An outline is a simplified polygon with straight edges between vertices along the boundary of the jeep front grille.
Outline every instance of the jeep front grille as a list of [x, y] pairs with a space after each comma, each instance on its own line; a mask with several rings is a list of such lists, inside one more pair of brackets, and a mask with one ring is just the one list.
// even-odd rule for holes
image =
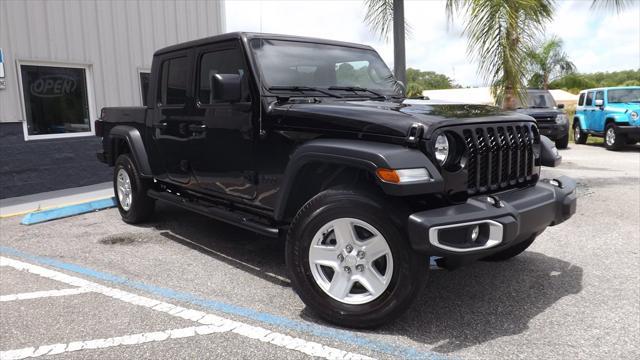
[[467, 148], [467, 157], [465, 166], [468, 178], [467, 186], [469, 195], [508, 188], [518, 184], [531, 181], [535, 166], [533, 147], [537, 133], [535, 125], [523, 123], [521, 124], [511, 124], [470, 128], [464, 128], [458, 133], [462, 135]]

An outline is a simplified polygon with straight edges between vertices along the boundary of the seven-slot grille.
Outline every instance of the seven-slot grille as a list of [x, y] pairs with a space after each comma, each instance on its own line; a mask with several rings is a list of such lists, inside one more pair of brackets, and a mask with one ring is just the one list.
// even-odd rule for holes
[[468, 193], [473, 194], [502, 189], [531, 180], [535, 162], [533, 151], [536, 130], [532, 129], [533, 125], [527, 124], [508, 124], [502, 125], [471, 128], [465, 128], [461, 132], [467, 148], [467, 161], [466, 166], [468, 174]]

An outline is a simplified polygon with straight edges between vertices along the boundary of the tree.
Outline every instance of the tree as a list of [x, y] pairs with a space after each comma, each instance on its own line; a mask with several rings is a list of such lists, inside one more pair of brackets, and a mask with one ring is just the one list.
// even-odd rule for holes
[[468, 39], [468, 53], [470, 57], [478, 62], [480, 75], [491, 84], [493, 95], [497, 103], [502, 103], [504, 108], [511, 109], [516, 108], [516, 98], [524, 99], [524, 92], [526, 88], [526, 78], [527, 52], [534, 43], [545, 23], [551, 19], [553, 12], [554, 4], [553, 0], [447, 0], [446, 8], [448, 17], [451, 22], [455, 14], [463, 16], [465, 23], [463, 33]]
[[634, 2], [634, 0], [592, 0], [591, 9], [596, 10], [600, 9], [609, 10], [613, 10], [619, 13], [631, 6]]
[[446, 89], [460, 87], [454, 83], [452, 79], [443, 74], [441, 74], [431, 71], [422, 71], [418, 69], [408, 68], [406, 71], [407, 89], [411, 88], [415, 91], [417, 91], [421, 94], [423, 90], [438, 89]]
[[547, 89], [549, 88], [549, 82], [576, 71], [575, 65], [569, 60], [567, 54], [562, 50], [563, 43], [560, 38], [554, 36], [548, 39], [543, 40], [527, 51], [527, 55], [529, 59], [529, 66], [531, 77], [529, 80], [529, 86], [532, 87]]

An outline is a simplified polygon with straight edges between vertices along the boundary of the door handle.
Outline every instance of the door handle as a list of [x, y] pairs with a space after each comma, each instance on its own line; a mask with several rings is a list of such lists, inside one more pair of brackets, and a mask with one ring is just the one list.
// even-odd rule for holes
[[205, 124], [189, 124], [188, 127], [189, 131], [194, 132], [202, 132], [206, 131], [207, 127]]
[[168, 127], [168, 123], [166, 122], [161, 122], [154, 125], [152, 126], [160, 130], [166, 130]]

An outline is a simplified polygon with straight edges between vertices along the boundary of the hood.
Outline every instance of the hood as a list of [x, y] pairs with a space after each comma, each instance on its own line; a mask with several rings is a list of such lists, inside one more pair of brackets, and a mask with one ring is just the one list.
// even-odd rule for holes
[[565, 112], [561, 109], [553, 108], [523, 108], [521, 109], [517, 109], [516, 112], [527, 115], [532, 117], [538, 121], [547, 122], [551, 121], [555, 122], [557, 115]]
[[269, 112], [278, 117], [277, 124], [290, 128], [302, 128], [329, 131], [343, 131], [405, 137], [413, 124], [421, 124], [425, 130], [425, 137], [429, 137], [432, 132], [439, 127], [455, 125], [491, 122], [505, 122], [534, 121], [531, 117], [515, 112], [503, 111], [497, 107], [482, 105], [437, 103], [429, 101], [411, 101], [411, 103], [402, 102], [366, 100], [362, 101], [332, 101], [309, 103], [287, 103], [280, 105], [273, 105]]

